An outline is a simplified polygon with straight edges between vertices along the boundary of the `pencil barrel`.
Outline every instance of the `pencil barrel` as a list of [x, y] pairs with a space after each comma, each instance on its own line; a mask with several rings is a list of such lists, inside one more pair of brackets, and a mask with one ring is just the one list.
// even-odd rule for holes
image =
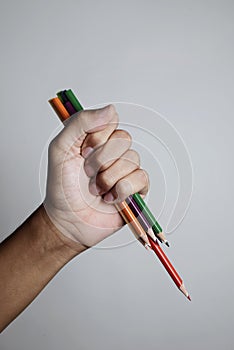
[[163, 231], [161, 227], [148, 207], [145, 202], [142, 198], [139, 193], [135, 193], [133, 196], [133, 197], [140, 209], [144, 215], [148, 220], [152, 227], [153, 231], [157, 234]]
[[80, 103], [71, 89], [67, 90], [66, 89], [65, 93], [69, 101], [70, 101], [74, 108], [77, 112], [83, 110], [83, 108], [81, 104]]
[[51, 99], [50, 98], [49, 102], [52, 107], [60, 119], [62, 122], [70, 117], [70, 115], [66, 109], [63, 104], [58, 97], [56, 97]]
[[116, 207], [122, 217], [126, 223], [127, 223], [131, 230], [134, 234], [137, 239], [141, 238], [144, 242], [145, 241], [146, 235], [146, 233], [140, 223], [134, 215], [130, 208], [127, 204], [126, 201], [124, 201], [116, 205]]
[[137, 204], [134, 200], [133, 196], [131, 194], [126, 200], [126, 202], [129, 206], [133, 212], [135, 216], [140, 223], [146, 232], [150, 227], [151, 229], [151, 227], [150, 223], [149, 223], [144, 215], [141, 211]]
[[68, 101], [64, 103], [65, 107], [70, 115], [70, 116], [76, 113], [76, 111], [74, 107], [73, 106], [70, 101]]
[[155, 253], [158, 257], [161, 262], [164, 266], [167, 271], [178, 288], [183, 284], [182, 280], [166, 255], [158, 243], [159, 242], [154, 242], [149, 236], [149, 240], [152, 248]]

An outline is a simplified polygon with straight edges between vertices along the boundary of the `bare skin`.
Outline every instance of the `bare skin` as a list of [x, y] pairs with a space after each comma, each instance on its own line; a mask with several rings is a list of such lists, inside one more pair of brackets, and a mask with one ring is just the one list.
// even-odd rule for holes
[[[11, 235], [0, 245], [0, 332], [25, 309], [62, 267], [77, 255], [119, 230], [124, 224], [121, 217], [113, 204], [121, 202], [132, 193], [138, 192], [145, 196], [148, 190], [148, 176], [140, 167], [139, 155], [131, 148], [131, 136], [123, 130], [117, 130], [118, 124], [118, 116], [114, 107], [110, 105], [102, 109], [89, 111], [83, 111], [73, 116], [65, 123], [65, 127], [50, 144], [46, 196], [41, 206]], [[148, 243], [148, 239], [146, 235], [143, 239]]]

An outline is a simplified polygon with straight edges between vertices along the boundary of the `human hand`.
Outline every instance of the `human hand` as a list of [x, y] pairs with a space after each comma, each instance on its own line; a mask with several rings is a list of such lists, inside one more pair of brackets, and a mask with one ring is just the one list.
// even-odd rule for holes
[[88, 247], [93, 246], [119, 229], [124, 224], [121, 217], [113, 204], [123, 201], [131, 194], [138, 192], [143, 195], [147, 194], [149, 182], [146, 172], [140, 168], [140, 162], [138, 153], [131, 149], [131, 137], [125, 130], [117, 130], [118, 122], [118, 116], [113, 104], [101, 109], [82, 111], [70, 117], [65, 123], [65, 127], [50, 144], [46, 195], [44, 203], [46, 211], [52, 222], [63, 236]]

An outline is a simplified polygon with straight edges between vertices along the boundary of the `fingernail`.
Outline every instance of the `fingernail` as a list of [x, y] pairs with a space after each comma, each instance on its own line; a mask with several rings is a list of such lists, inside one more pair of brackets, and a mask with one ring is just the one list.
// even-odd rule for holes
[[115, 199], [115, 198], [111, 192], [110, 192], [106, 194], [105, 195], [103, 198], [103, 200], [110, 203], [114, 201]]
[[86, 173], [88, 177], [92, 177], [94, 173], [94, 172], [91, 166], [88, 165], [84, 167]]
[[92, 147], [87, 147], [83, 149], [82, 151], [82, 155], [85, 159], [86, 158], [92, 153], [93, 149]]
[[90, 184], [89, 189], [90, 193], [96, 196], [99, 195], [100, 191], [101, 193], [101, 189], [98, 185], [97, 186], [95, 182], [94, 182]]

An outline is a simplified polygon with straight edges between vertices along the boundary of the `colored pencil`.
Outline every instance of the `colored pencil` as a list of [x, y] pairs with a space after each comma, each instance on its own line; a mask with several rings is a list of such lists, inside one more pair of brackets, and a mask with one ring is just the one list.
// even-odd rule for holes
[[65, 90], [61, 91], [61, 96], [63, 104], [64, 103], [68, 102], [69, 100], [66, 95], [66, 91], [68, 90]]
[[69, 113], [64, 106], [58, 97], [56, 97], [51, 99], [50, 98], [49, 102], [55, 111], [56, 113], [59, 117], [61, 121], [63, 121], [70, 117], [70, 115]]
[[65, 101], [63, 97], [64, 93], [63, 91], [59, 91], [58, 93], [57, 91], [57, 96], [63, 104], [67, 101], [69, 100], [67, 99], [67, 97]]
[[74, 108], [77, 112], [83, 110], [83, 107], [82, 106], [70, 88], [69, 90], [65, 90], [65, 93], [69, 101], [70, 101]]
[[144, 230], [149, 234], [154, 241], [156, 241], [156, 237], [153, 231], [151, 226], [147, 220], [144, 215], [139, 209], [139, 208], [134, 200], [132, 195], [130, 195], [126, 200], [127, 205], [128, 205], [141, 225]]
[[186, 289], [182, 280], [166, 255], [156, 240], [156, 243], [150, 236], [149, 239], [151, 246], [152, 249], [158, 257], [161, 262], [165, 268], [176, 285], [183, 294], [191, 301], [191, 298], [189, 294]]
[[166, 239], [161, 227], [148, 207], [143, 199], [140, 195], [139, 193], [135, 193], [134, 195], [133, 193], [133, 198], [137, 204], [140, 210], [152, 226], [152, 228], [157, 237], [169, 246], [169, 242]]
[[148, 233], [149, 232], [145, 231], [135, 216], [126, 202], [127, 201], [123, 201], [123, 202], [116, 204], [116, 206], [119, 212], [122, 216], [125, 222], [129, 225], [133, 232], [137, 236], [144, 240], [144, 242], [149, 242], [146, 232]]
[[69, 101], [68, 101], [64, 103], [65, 108], [66, 108], [70, 115], [72, 115], [76, 113], [76, 111], [71, 102]]

